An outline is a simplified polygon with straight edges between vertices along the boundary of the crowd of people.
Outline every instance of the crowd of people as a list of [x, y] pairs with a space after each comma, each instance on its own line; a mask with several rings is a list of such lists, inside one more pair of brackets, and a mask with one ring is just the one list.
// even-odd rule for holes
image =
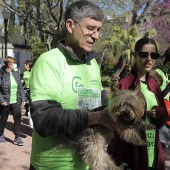
[[[106, 91], [102, 86], [100, 68], [96, 60], [97, 53], [93, 51], [95, 43], [100, 38], [100, 32], [104, 18], [103, 11], [95, 4], [89, 1], [76, 1], [67, 7], [65, 14], [65, 22], [66, 34], [65, 38], [59, 41], [56, 48], [42, 54], [33, 65], [33, 61], [26, 61], [25, 66], [25, 71], [23, 75], [24, 84], [21, 83], [20, 75], [16, 69], [16, 59], [9, 56], [5, 58], [4, 65], [1, 69], [0, 74], [0, 143], [5, 143], [4, 130], [10, 111], [14, 119], [14, 144], [21, 145], [25, 145], [21, 138], [21, 105], [25, 105], [26, 117], [30, 111], [34, 126], [32, 136], [32, 147], [30, 161], [30, 170], [88, 170], [89, 166], [85, 163], [75, 151], [75, 148], [63, 148], [60, 138], [64, 136], [70, 138], [81, 133], [88, 127], [97, 125], [101, 125], [113, 132], [113, 137], [111, 141], [108, 145], [103, 144], [103, 147], [107, 147], [106, 151], [112, 158], [118, 166], [125, 165], [123, 170], [165, 170], [165, 164], [164, 151], [168, 149], [170, 142], [169, 113], [165, 100], [169, 101], [169, 81], [167, 73], [170, 68], [170, 48], [165, 52], [164, 57], [163, 65], [156, 69], [154, 67], [156, 62], [160, 57], [157, 44], [152, 38], [141, 38], [135, 43], [134, 56], [135, 62], [131, 69], [126, 65], [118, 83], [116, 87], [122, 90], [135, 90], [139, 87], [146, 100], [146, 106], [144, 114], [142, 118], [147, 124], [152, 124], [156, 128], [144, 131], [140, 131], [140, 135], [147, 145], [143, 146], [137, 146], [122, 140], [118, 134], [114, 133], [114, 125], [107, 112], [108, 98]], [[155, 75], [151, 72], [155, 69]], [[164, 134], [168, 135], [168, 139]], [[166, 89], [166, 96], [164, 94]]]

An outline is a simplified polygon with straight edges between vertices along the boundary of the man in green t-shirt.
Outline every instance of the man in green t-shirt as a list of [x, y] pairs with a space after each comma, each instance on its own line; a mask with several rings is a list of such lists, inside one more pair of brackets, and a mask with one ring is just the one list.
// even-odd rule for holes
[[100, 31], [104, 17], [103, 13], [98, 6], [88, 1], [77, 1], [68, 7], [65, 14], [65, 24], [67, 32], [65, 40], [59, 40], [58, 47], [43, 54], [38, 58], [33, 67], [30, 74], [30, 79], [31, 113], [34, 126], [32, 140], [32, 146], [30, 170], [51, 170], [49, 169], [58, 170], [84, 170], [88, 169], [88, 165], [84, 164], [80, 157], [76, 154], [74, 149], [63, 150], [57, 148], [63, 143], [60, 143], [60, 135], [71, 134], [71, 135], [82, 132], [86, 128], [92, 125], [99, 124], [113, 130], [113, 125], [106, 111], [102, 110], [103, 111], [89, 112], [93, 109], [106, 104], [107, 100], [106, 93], [102, 86], [101, 82], [100, 69], [95, 58], [98, 54], [93, 51], [94, 44], [100, 35]]

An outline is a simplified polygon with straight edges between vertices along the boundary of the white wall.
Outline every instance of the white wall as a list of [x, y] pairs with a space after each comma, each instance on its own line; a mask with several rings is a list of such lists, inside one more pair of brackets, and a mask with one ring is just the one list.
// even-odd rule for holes
[[[20, 73], [22, 74], [24, 70], [24, 65], [27, 59], [28, 60], [32, 60], [32, 49], [16, 48], [15, 49], [12, 45], [8, 45], [7, 54], [9, 56], [14, 57], [17, 61], [18, 68], [20, 69]], [[1, 58], [2, 54], [2, 50], [1, 46], [2, 47], [0, 43], [0, 66], [4, 65], [3, 64], [3, 59]], [[3, 57], [5, 57], [5, 49], [3, 49]]]

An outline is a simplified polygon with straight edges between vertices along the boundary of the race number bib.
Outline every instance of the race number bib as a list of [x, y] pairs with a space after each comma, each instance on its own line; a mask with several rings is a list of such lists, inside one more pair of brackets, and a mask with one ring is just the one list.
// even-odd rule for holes
[[86, 110], [91, 110], [100, 106], [101, 106], [101, 91], [98, 89], [81, 88], [80, 88], [77, 88], [77, 109]]

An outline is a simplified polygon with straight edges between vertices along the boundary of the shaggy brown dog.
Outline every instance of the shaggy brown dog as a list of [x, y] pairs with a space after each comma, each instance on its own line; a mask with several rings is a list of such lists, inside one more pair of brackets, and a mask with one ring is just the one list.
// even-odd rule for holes
[[[144, 114], [145, 108], [145, 99], [142, 93], [138, 90], [135, 91], [125, 90], [122, 91], [115, 88], [113, 88], [110, 96], [109, 103], [107, 110], [115, 126], [115, 133], [118, 133], [122, 139], [128, 142], [132, 143], [136, 145], [145, 145], [146, 143], [141, 139], [139, 134], [139, 130], [152, 129], [154, 128], [154, 126], [146, 125], [144, 121], [141, 120], [141, 118]], [[95, 125], [86, 129], [80, 134], [72, 138], [62, 138], [62, 144], [61, 148], [68, 148], [73, 147], [78, 154], [80, 155], [84, 162], [88, 164], [91, 170], [120, 170], [120, 168], [118, 167], [107, 153], [105, 147], [110, 141], [113, 136], [113, 132], [108, 129], [104, 127], [99, 125]]]

